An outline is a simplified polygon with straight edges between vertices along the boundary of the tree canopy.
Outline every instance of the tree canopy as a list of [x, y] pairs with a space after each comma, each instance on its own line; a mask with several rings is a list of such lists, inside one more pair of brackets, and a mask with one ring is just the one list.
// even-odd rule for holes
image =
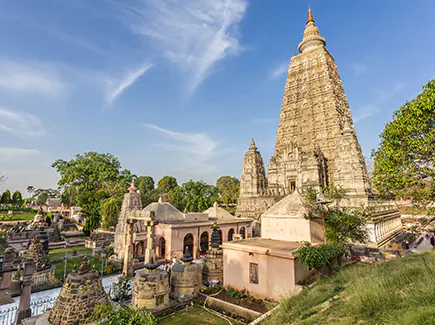
[[159, 195], [156, 189], [155, 188], [155, 183], [152, 177], [150, 176], [139, 176], [136, 180], [136, 185], [139, 190], [140, 196], [141, 194], [142, 203], [144, 207], [153, 202], [154, 202], [158, 201]]
[[170, 191], [178, 186], [177, 180], [174, 177], [170, 176], [164, 176], [158, 183], [157, 190], [159, 194], [166, 193], [167, 195]]
[[239, 195], [240, 183], [238, 179], [234, 177], [228, 176], [223, 176], [218, 179], [216, 183], [216, 187], [219, 191], [219, 193], [221, 197], [221, 202], [227, 205], [233, 204], [237, 203], [237, 200]]
[[2, 193], [0, 201], [1, 201], [0, 203], [5, 204], [10, 204], [11, 202], [11, 194], [9, 190], [8, 189], [6, 190]]
[[12, 203], [16, 205], [21, 205], [23, 200], [22, 197], [21, 191], [17, 190], [13, 193], [12, 198]]
[[[323, 217], [325, 221], [326, 235], [327, 241], [333, 242], [344, 243], [351, 241], [365, 243], [368, 238], [367, 219], [369, 215], [369, 211], [364, 208], [351, 208], [343, 207], [341, 202], [346, 199], [346, 190], [341, 187], [329, 186], [319, 192], [312, 188], [307, 188], [305, 195], [305, 205], [310, 212], [306, 215], [306, 219], [319, 218]], [[318, 203], [319, 196], [323, 196], [323, 204]]]
[[130, 171], [122, 168], [118, 158], [110, 154], [102, 154], [95, 152], [87, 152], [83, 154], [77, 154], [72, 160], [67, 161], [60, 159], [55, 161], [52, 165], [61, 175], [58, 185], [64, 188], [74, 187], [76, 191], [75, 198], [76, 203], [81, 206], [86, 217], [86, 222], [85, 229], [90, 231], [96, 229], [99, 225], [101, 221], [101, 206], [104, 200], [114, 196], [118, 198], [124, 194], [132, 177]]
[[207, 209], [213, 205], [213, 203], [219, 200], [218, 190], [215, 186], [206, 184], [205, 182], [201, 181], [195, 182], [191, 180], [189, 182], [183, 183], [181, 187], [181, 191], [182, 201], [184, 208], [191, 212], [201, 212]]
[[372, 184], [379, 193], [390, 194], [403, 198], [409, 197], [418, 202], [434, 201], [435, 195], [435, 78], [424, 86], [422, 92], [415, 98], [407, 102], [394, 112], [392, 121], [387, 123], [380, 136], [381, 140], [379, 148], [373, 152], [374, 166]]

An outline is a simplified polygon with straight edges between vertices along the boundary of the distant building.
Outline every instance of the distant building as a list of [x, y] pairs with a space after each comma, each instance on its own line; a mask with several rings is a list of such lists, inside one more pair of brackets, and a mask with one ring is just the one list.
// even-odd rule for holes
[[[142, 213], [147, 215], [150, 211], [154, 211], [156, 220], [158, 223], [155, 228], [155, 243], [157, 257], [161, 259], [171, 260], [173, 258], [180, 259], [184, 254], [186, 246], [194, 258], [198, 258], [208, 250], [209, 246], [211, 230], [214, 220], [219, 224], [221, 232], [222, 241], [229, 241], [233, 240], [234, 236], [239, 235], [245, 238], [252, 236], [252, 219], [246, 218], [237, 218], [218, 206], [216, 202], [212, 207], [202, 213], [196, 213], [182, 212], [177, 209], [168, 202], [164, 202], [162, 198], [157, 202], [153, 202], [143, 209], [141, 199], [133, 182], [132, 186], [129, 188], [129, 192], [125, 194], [120, 215], [116, 229], [115, 242], [114, 246], [117, 257], [122, 260], [124, 256], [125, 241], [128, 224], [127, 219], [132, 216], [136, 216]], [[142, 221], [138, 221], [134, 226], [133, 233], [134, 253], [134, 257], [137, 258], [144, 256], [147, 238], [146, 229]]]

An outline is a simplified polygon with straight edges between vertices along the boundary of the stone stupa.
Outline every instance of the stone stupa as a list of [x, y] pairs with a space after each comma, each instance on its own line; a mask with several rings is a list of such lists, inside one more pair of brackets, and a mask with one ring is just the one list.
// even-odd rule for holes
[[80, 325], [84, 320], [90, 316], [95, 306], [109, 303], [108, 297], [102, 285], [99, 272], [90, 268], [90, 265], [86, 256], [84, 256], [79, 271], [75, 269], [69, 274], [55, 303], [52, 310], [49, 312], [48, 317], [49, 324], [58, 325]]
[[215, 221], [212, 227], [211, 242], [211, 249], [207, 251], [207, 253], [203, 267], [202, 273], [203, 275], [203, 280], [206, 285], [223, 284], [223, 252], [221, 247], [222, 243], [221, 237], [219, 232], [219, 228], [216, 221]]
[[200, 291], [201, 285], [202, 274], [200, 265], [192, 262], [193, 258], [189, 251], [188, 247], [186, 246], [185, 252], [184, 256], [180, 259], [182, 263], [177, 263], [172, 266], [171, 283], [171, 297], [179, 302], [185, 302], [194, 299]]
[[39, 236], [35, 236], [31, 241], [30, 246], [29, 244], [28, 250], [27, 257], [33, 259], [36, 265], [36, 272], [40, 272], [49, 268], [50, 268], [50, 257], [40, 240]]

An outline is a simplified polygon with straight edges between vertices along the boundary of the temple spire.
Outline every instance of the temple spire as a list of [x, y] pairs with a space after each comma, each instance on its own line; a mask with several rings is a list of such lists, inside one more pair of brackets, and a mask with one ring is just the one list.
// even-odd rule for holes
[[326, 40], [320, 36], [318, 29], [314, 22], [313, 14], [311, 8], [308, 11], [308, 17], [306, 23], [306, 25], [302, 42], [299, 44], [298, 49], [301, 53], [314, 48], [322, 47], [326, 45]]
[[130, 193], [135, 193], [137, 192], [137, 188], [135, 186], [135, 179], [133, 176], [131, 186], [128, 188], [130, 189], [128, 189]]
[[314, 23], [314, 19], [313, 16], [312, 11], [309, 7], [308, 14], [308, 18], [306, 24], [310, 23], [310, 22]]
[[255, 142], [253, 136], [251, 142], [249, 149], [249, 150], [254, 151], [258, 150], [257, 149], [256, 144], [255, 146]]

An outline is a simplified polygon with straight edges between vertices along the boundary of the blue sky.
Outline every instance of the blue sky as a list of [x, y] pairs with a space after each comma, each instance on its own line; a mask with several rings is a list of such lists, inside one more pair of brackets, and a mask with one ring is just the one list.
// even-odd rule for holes
[[[266, 164], [273, 152], [288, 63], [302, 38], [309, 1], [211, 0], [131, 0], [11, 1], [1, 0], [0, 6], [0, 169], [8, 178], [3, 188], [26, 190], [27, 184], [40, 188], [55, 187], [58, 176], [50, 166], [57, 158], [70, 159], [74, 154], [88, 151], [109, 152], [120, 158], [123, 166], [138, 175], [152, 175], [156, 181], [165, 175], [174, 175], [180, 183], [191, 179], [213, 183], [222, 175], [240, 176], [244, 154], [253, 135]], [[368, 156], [377, 145], [379, 134], [395, 109], [419, 92], [423, 84], [435, 76], [435, 19], [435, 2], [431, 0], [409, 1], [331, 1], [311, 0], [310, 4], [318, 27], [338, 65], [364, 154]]]

